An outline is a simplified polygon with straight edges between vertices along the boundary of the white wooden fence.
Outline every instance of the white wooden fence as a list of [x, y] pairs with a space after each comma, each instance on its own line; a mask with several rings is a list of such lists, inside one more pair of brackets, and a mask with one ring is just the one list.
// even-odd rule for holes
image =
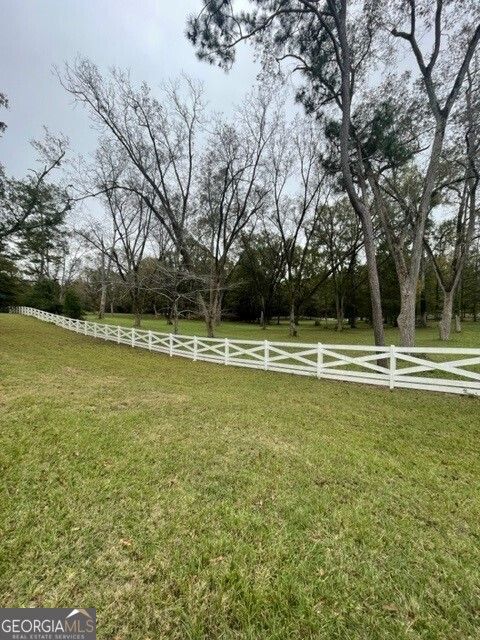
[[27, 307], [12, 308], [11, 312], [34, 317], [81, 334], [162, 353], [229, 365], [292, 373], [328, 379], [368, 383], [396, 388], [412, 388], [480, 396], [480, 348], [395, 347], [382, 347], [359, 345], [337, 345], [317, 343], [300, 343], [211, 338], [164, 333], [73, 319]]

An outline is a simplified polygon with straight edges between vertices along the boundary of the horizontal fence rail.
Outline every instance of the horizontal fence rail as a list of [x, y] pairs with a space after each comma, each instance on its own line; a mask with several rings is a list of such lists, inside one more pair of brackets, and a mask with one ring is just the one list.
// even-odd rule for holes
[[167, 354], [229, 365], [292, 373], [326, 379], [359, 382], [397, 388], [411, 388], [480, 396], [480, 348], [400, 347], [393, 346], [385, 347], [358, 345], [337, 345], [318, 343], [299, 343], [210, 338], [172, 334], [73, 319], [28, 307], [15, 307], [11, 312], [34, 317], [87, 336]]

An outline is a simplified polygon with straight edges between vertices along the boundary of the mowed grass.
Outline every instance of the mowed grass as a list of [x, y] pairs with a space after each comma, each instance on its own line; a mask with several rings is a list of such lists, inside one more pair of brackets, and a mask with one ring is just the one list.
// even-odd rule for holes
[[[374, 344], [373, 331], [366, 323], [359, 323], [358, 329], [350, 329], [346, 323], [344, 330], [337, 332], [333, 321], [320, 321], [320, 326], [315, 326], [314, 320], [303, 320], [298, 326], [298, 338], [289, 338], [288, 322], [283, 322], [279, 325], [273, 323], [264, 330], [257, 324], [223, 321], [216, 329], [216, 336], [222, 338], [226, 337], [231, 338], [257, 340], [311, 342], [321, 342], [327, 344]], [[463, 322], [461, 334], [452, 330], [449, 342], [443, 342], [439, 340], [437, 323], [432, 320], [427, 328], [417, 328], [416, 335], [416, 342], [417, 346], [468, 347], [480, 348], [480, 322]], [[133, 316], [129, 314], [106, 314], [102, 320], [98, 320], [96, 314], [89, 314], [85, 317], [90, 321], [129, 327], [133, 326]], [[152, 315], [145, 315], [142, 320], [141, 328], [167, 333], [172, 332], [172, 326], [167, 324], [166, 320], [161, 317], [156, 318]], [[179, 334], [205, 336], [206, 332], [205, 323], [198, 320], [181, 320], [179, 326]], [[393, 344], [400, 345], [398, 329], [387, 326], [385, 332], [387, 345]]]
[[164, 356], [81, 336], [27, 317], [1, 315], [0, 320], [0, 605], [10, 607], [96, 607], [100, 640], [219, 639], [466, 639], [479, 637], [480, 568], [480, 403], [478, 399], [411, 391], [400, 391], [235, 368]]

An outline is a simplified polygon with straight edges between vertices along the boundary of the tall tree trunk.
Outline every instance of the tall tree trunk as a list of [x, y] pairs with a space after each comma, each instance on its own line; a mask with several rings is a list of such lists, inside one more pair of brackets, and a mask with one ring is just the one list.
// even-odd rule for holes
[[427, 308], [426, 291], [425, 272], [426, 268], [425, 255], [422, 260], [421, 266], [420, 279], [419, 277], [420, 285], [419, 308], [420, 326], [426, 329], [427, 325]]
[[107, 284], [105, 280], [103, 280], [101, 286], [101, 291], [99, 308], [98, 313], [98, 319], [103, 319], [105, 314], [106, 305], [107, 293]]
[[456, 312], [454, 317], [455, 323], [455, 333], [461, 333], [462, 329], [461, 321], [463, 316], [462, 314], [463, 300], [462, 301], [463, 296], [463, 292], [462, 288], [463, 286], [463, 282], [459, 281], [457, 288], [457, 299]]
[[221, 317], [222, 291], [220, 278], [217, 273], [213, 272], [210, 279], [208, 304], [204, 301], [203, 296], [199, 296], [201, 308], [205, 319], [207, 334], [208, 337], [214, 337], [215, 329]]
[[342, 331], [343, 329], [344, 314], [343, 303], [343, 296], [337, 293], [335, 297], [336, 311], [336, 331]]
[[134, 321], [133, 326], [138, 329], [141, 325], [141, 311], [139, 302], [138, 291], [134, 290], [131, 297], [132, 303], [132, 312], [134, 317]]
[[266, 329], [266, 302], [265, 297], [263, 294], [261, 297], [261, 303], [260, 320], [260, 324], [262, 329]]
[[434, 316], [437, 321], [441, 319], [440, 310], [440, 286], [437, 278], [436, 282], [435, 297], [435, 312]]
[[426, 309], [421, 312], [421, 326], [422, 328], [426, 328], [428, 325], [428, 318], [427, 311]]
[[214, 337], [215, 329], [215, 321], [213, 316], [209, 313], [207, 313], [206, 320], [205, 318], [207, 333], [207, 337], [212, 338]]
[[105, 314], [107, 295], [107, 283], [110, 269], [107, 270], [106, 259], [105, 254], [106, 253], [102, 252], [101, 257], [101, 277], [102, 279], [101, 284], [101, 288], [100, 301], [98, 313], [98, 319], [102, 319]]
[[178, 299], [175, 298], [173, 302], [172, 309], [172, 314], [173, 330], [174, 334], [177, 334], [178, 332], [179, 315], [178, 314]]
[[352, 128], [351, 117], [351, 73], [352, 67], [350, 46], [347, 35], [347, 3], [343, 2], [340, 7], [337, 26], [341, 52], [341, 90], [342, 118], [340, 136], [340, 146], [341, 168], [347, 194], [354, 209], [361, 221], [364, 238], [364, 247], [366, 258], [372, 310], [372, 321], [376, 346], [384, 346], [385, 342], [382, 307], [381, 302], [381, 292], [378, 274], [372, 217], [365, 201], [359, 198], [354, 182], [351, 167], [351, 132]]
[[207, 336], [209, 337], [213, 337], [213, 335], [210, 335], [209, 330], [209, 323], [208, 319], [209, 315], [209, 310], [204, 297], [200, 291], [197, 295], [198, 303], [201, 314], [203, 315], [207, 331]]
[[141, 314], [136, 306], [134, 313], [134, 322], [133, 324], [134, 328], [140, 328], [141, 326]]
[[215, 319], [214, 317], [215, 325], [217, 326], [221, 323], [222, 309], [223, 297], [222, 290], [218, 286], [217, 292], [215, 308]]
[[449, 341], [451, 328], [453, 312], [454, 291], [445, 291], [444, 293], [442, 313], [441, 318], [439, 322], [439, 336], [442, 341]]
[[203, 303], [202, 307], [204, 315], [207, 333], [207, 337], [214, 337], [216, 327], [218, 318], [218, 305], [221, 304], [219, 297], [219, 288], [217, 282], [212, 281], [210, 285], [209, 300], [208, 305]]
[[289, 333], [290, 337], [297, 337], [298, 335], [298, 331], [296, 321], [295, 306], [295, 302], [292, 298], [290, 305], [289, 326]]
[[459, 288], [458, 305], [458, 313], [462, 321], [465, 320], [464, 296], [464, 280], [462, 276]]
[[400, 291], [401, 302], [400, 307], [400, 312], [397, 318], [397, 322], [399, 330], [401, 346], [406, 347], [411, 347], [415, 346], [415, 330], [416, 308], [416, 286], [409, 277], [401, 284]]
[[141, 324], [141, 314], [139, 311], [137, 306], [135, 306], [134, 309], [134, 319], [133, 326], [136, 328], [140, 328]]
[[374, 238], [373, 224], [370, 215], [366, 217], [362, 215], [361, 219], [364, 238], [364, 247], [365, 251], [369, 286], [370, 290], [372, 315], [372, 322], [374, 334], [375, 345], [380, 346], [385, 346], [385, 341], [382, 306], [381, 301], [381, 292], [378, 271]]
[[455, 316], [455, 332], [457, 333], [461, 333], [462, 331], [461, 318], [459, 313], [456, 313]]
[[347, 311], [348, 323], [351, 329], [355, 329], [356, 327], [357, 304], [356, 303], [356, 272], [357, 252], [352, 257], [349, 268], [349, 290]]

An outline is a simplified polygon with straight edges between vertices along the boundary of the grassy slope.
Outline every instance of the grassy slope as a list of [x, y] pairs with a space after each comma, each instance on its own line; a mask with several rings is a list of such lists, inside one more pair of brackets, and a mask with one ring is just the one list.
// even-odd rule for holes
[[[330, 323], [326, 327], [323, 321], [320, 327], [315, 327], [313, 321], [304, 321], [300, 324], [298, 342], [322, 342], [326, 344], [373, 344], [373, 333], [370, 328], [365, 325], [360, 325], [358, 329], [353, 330], [346, 328], [341, 332], [334, 331], [334, 324]], [[288, 326], [285, 322], [280, 325], [273, 324], [262, 330], [259, 325], [234, 322], [223, 322], [216, 330], [217, 337], [239, 338], [256, 340], [289, 341]], [[455, 346], [480, 347], [480, 322], [464, 322], [462, 333], [458, 334], [452, 331], [451, 338], [447, 344], [439, 341], [436, 323], [432, 322], [428, 328], [418, 329], [416, 338], [418, 346]], [[180, 322], [179, 334], [205, 336], [206, 334], [204, 322], [184, 320]], [[165, 332], [170, 332], [171, 328], [163, 318], [156, 319], [152, 316], [147, 315], [143, 318], [141, 328]], [[107, 314], [101, 322], [131, 327], [134, 319], [130, 314]], [[386, 344], [400, 344], [398, 330], [387, 326], [386, 331]], [[86, 318], [92, 321], [100, 322], [95, 315], [91, 314]]]
[[122, 640], [205, 638], [386, 640], [393, 638], [465, 639], [478, 637], [480, 539], [479, 469], [480, 402], [475, 399], [410, 391], [391, 392], [387, 390], [192, 362], [92, 340], [28, 318], [0, 315], [0, 606], [96, 606], [99, 638]]

